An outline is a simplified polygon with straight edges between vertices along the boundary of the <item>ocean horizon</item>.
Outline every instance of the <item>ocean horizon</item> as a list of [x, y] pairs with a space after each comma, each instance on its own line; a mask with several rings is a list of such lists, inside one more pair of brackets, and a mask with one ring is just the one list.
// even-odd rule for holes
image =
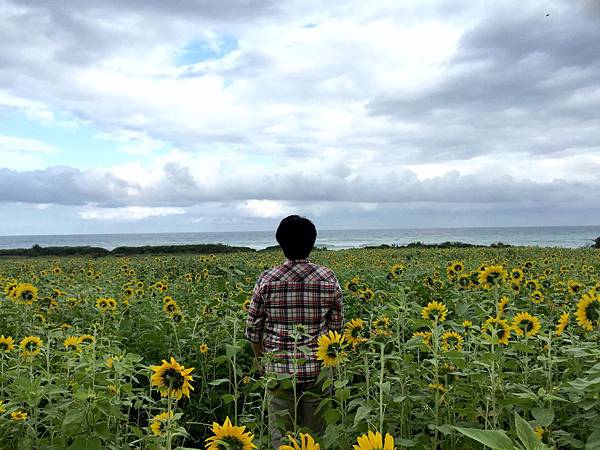
[[[570, 248], [589, 247], [600, 234], [600, 225], [594, 226], [553, 226], [489, 227], [431, 228], [361, 229], [349, 230], [318, 230], [316, 246], [335, 250], [385, 244], [392, 245], [403, 245], [418, 241], [428, 244], [455, 241], [481, 245], [488, 245], [498, 242], [518, 246], [559, 247]], [[234, 231], [212, 232], [135, 233], [83, 234], [41, 235], [0, 236], [0, 249], [29, 248], [37, 244], [43, 247], [58, 246], [89, 246], [100, 247], [110, 250], [120, 246], [173, 245], [196, 244], [223, 244], [261, 249], [277, 244], [274, 230], [268, 231]]]

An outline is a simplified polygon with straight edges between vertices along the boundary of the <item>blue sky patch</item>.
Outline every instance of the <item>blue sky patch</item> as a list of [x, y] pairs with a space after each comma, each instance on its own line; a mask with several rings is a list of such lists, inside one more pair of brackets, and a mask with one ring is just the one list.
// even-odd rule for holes
[[217, 40], [217, 43], [213, 43], [206, 40], [197, 39], [192, 41], [184, 47], [182, 51], [176, 56], [175, 63], [178, 66], [189, 65], [208, 60], [221, 58], [232, 51], [238, 48], [238, 42], [234, 37], [226, 36]]

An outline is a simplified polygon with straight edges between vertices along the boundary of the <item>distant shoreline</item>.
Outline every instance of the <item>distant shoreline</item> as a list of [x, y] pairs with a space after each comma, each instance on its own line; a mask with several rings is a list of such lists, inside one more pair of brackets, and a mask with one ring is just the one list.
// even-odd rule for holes
[[[259, 253], [279, 250], [280, 246], [271, 246], [258, 250], [253, 248], [241, 246], [235, 246], [218, 243], [216, 244], [198, 244], [170, 245], [122, 246], [109, 250], [101, 247], [85, 246], [66, 246], [44, 247], [35, 245], [30, 248], [0, 249], [0, 257], [49, 257], [72, 256], [87, 256], [96, 257], [157, 255], [207, 254], [240, 253], [240, 252]], [[418, 241], [404, 245], [388, 244], [354, 247], [350, 249], [361, 249], [370, 250], [377, 249], [440, 248], [523, 248], [532, 246], [513, 245], [499, 242], [486, 245], [461, 242], [445, 242], [429, 244]], [[340, 251], [321, 247], [315, 247], [315, 251]], [[560, 247], [552, 247], [534, 246], [538, 248], [562, 248]]]

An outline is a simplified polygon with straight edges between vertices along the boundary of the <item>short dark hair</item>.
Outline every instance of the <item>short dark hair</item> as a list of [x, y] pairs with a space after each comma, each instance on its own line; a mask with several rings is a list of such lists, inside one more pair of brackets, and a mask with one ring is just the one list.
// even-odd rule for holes
[[276, 240], [280, 245], [285, 256], [289, 259], [304, 259], [308, 257], [316, 241], [317, 233], [315, 226], [309, 219], [296, 215], [290, 215], [282, 220], [279, 225], [276, 232]]

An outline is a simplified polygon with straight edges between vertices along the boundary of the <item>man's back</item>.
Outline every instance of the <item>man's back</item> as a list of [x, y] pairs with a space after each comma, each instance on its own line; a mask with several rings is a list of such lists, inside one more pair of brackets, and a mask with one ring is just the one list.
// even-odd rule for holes
[[[264, 272], [260, 275], [255, 286], [249, 310], [246, 337], [253, 343], [263, 342], [265, 351], [273, 353], [274, 361], [265, 367], [267, 371], [294, 374], [294, 359], [304, 359], [305, 363], [297, 366], [298, 383], [314, 381], [318, 376], [322, 366], [313, 352], [317, 347], [318, 337], [330, 330], [341, 331], [343, 317], [342, 292], [334, 273], [329, 269], [312, 263], [305, 259], [294, 259]], [[303, 325], [304, 333], [295, 344], [292, 336], [297, 325]], [[294, 346], [307, 346], [313, 350], [309, 356], [298, 351], [294, 352]]]

